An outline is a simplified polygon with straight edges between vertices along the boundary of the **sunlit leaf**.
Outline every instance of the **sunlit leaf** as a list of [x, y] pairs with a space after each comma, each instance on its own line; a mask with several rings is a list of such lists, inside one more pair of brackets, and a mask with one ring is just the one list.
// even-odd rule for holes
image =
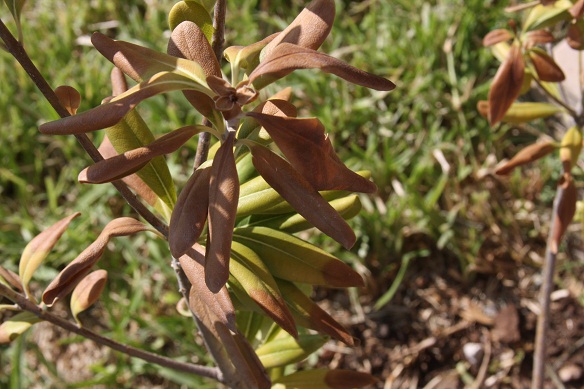
[[205, 164], [198, 168], [191, 176], [180, 193], [175, 207], [173, 210], [169, 226], [169, 244], [172, 255], [177, 259], [188, 251], [196, 242], [203, 230], [208, 216], [209, 196], [209, 185], [211, 169], [210, 164]]
[[83, 278], [77, 285], [73, 291], [71, 296], [70, 307], [72, 315], [79, 325], [81, 324], [78, 318], [78, 315], [93, 305], [99, 298], [107, 282], [107, 271], [103, 270], [96, 270]]
[[376, 192], [375, 184], [347, 168], [337, 156], [321, 122], [315, 118], [296, 118], [263, 114], [252, 112], [247, 114], [257, 120], [267, 131], [291, 164], [316, 190], [344, 190], [369, 193]]
[[245, 291], [264, 311], [269, 316], [286, 331], [295, 337], [298, 336], [294, 320], [280, 292], [276, 283], [269, 270], [258, 255], [249, 248], [244, 245], [234, 241], [232, 245], [230, 267], [230, 273], [239, 283]]
[[488, 100], [489, 102], [489, 112], [488, 119], [490, 124], [494, 125], [502, 119], [509, 108], [519, 95], [522, 87], [525, 70], [525, 63], [519, 46], [515, 44], [511, 46], [508, 57], [500, 66], [495, 76], [489, 92]]
[[570, 171], [572, 167], [576, 165], [581, 153], [582, 147], [582, 143], [583, 139], [581, 131], [578, 127], [574, 126], [569, 129], [565, 134], [562, 139], [560, 151], [560, 158], [564, 166], [564, 171]]
[[309, 243], [286, 233], [263, 227], [251, 227], [249, 228], [236, 228], [234, 232], [234, 240], [252, 249], [264, 262], [273, 276], [290, 281], [335, 287], [364, 286], [363, 279], [349, 266], [328, 253]]
[[171, 9], [168, 15], [168, 21], [171, 31], [176, 29], [181, 23], [187, 21], [197, 25], [204, 34], [208, 42], [210, 42], [214, 33], [213, 20], [209, 12], [204, 5], [196, 1], [178, 1]]
[[335, 4], [334, 0], [312, 0], [287, 27], [279, 35], [266, 46], [261, 55], [262, 61], [269, 56], [279, 44], [288, 43], [315, 50], [319, 48], [331, 31], [334, 22], [335, 14]]
[[564, 20], [568, 21], [571, 17], [568, 11], [573, 5], [571, 1], [567, 0], [559, 0], [550, 5], [537, 5], [531, 9], [523, 25], [523, 30], [525, 31], [542, 29], [554, 25], [560, 21]]
[[329, 338], [318, 335], [299, 335], [296, 339], [289, 335], [283, 337], [272, 340], [257, 348], [256, 352], [261, 362], [265, 368], [273, 368], [299, 362], [305, 359], [311, 354], [321, 348]]
[[279, 33], [275, 33], [259, 41], [247, 46], [232, 46], [225, 49], [224, 54], [225, 58], [232, 64], [232, 68], [236, 69], [240, 68], [244, 69], [249, 73], [259, 65], [260, 61], [260, 54], [265, 47], [279, 35]]
[[323, 53], [307, 48], [288, 43], [281, 43], [274, 48], [271, 52], [249, 76], [249, 81], [254, 84], [255, 89], [260, 89], [266, 85], [290, 73], [291, 71], [299, 69], [319, 69], [327, 73], [333, 74], [355, 84], [376, 90], [389, 91], [395, 89], [395, 84], [387, 79], [364, 71], [354, 67], [340, 60]]
[[[559, 113], [563, 112], [563, 108], [554, 104], [538, 102], [514, 102], [507, 111], [501, 121], [508, 123], [525, 123], [534, 120], [549, 117]], [[488, 101], [479, 101], [477, 108], [482, 116], [487, 117], [489, 110], [489, 105]]]
[[32, 325], [41, 321], [37, 316], [29, 312], [22, 312], [17, 314], [0, 324], [0, 345], [9, 343], [19, 336], [31, 327]]
[[143, 82], [162, 72], [172, 73], [187, 78], [201, 86], [206, 88], [206, 75], [202, 66], [196, 62], [159, 52], [148, 48], [123, 41], [116, 41], [96, 31], [91, 38], [94, 45], [99, 52], [111, 62], [119, 68], [126, 74], [137, 82]]
[[113, 220], [106, 225], [96, 240], [63, 269], [44, 291], [42, 299], [46, 305], [51, 306], [58, 300], [62, 298], [72, 291], [79, 282], [82, 279], [88, 274], [95, 263], [97, 263], [103, 254], [109, 241], [114, 237], [131, 235], [143, 231], [155, 231], [151, 228], [135, 219], [127, 217], [122, 217]]
[[295, 210], [320, 230], [334, 239], [348, 249], [354, 245], [356, 238], [351, 228], [332, 206], [317, 192], [311, 184], [286, 161], [265, 147], [252, 144], [248, 144], [251, 149], [253, 157], [252, 161], [257, 170], [272, 187], [293, 206]]
[[209, 192], [208, 239], [206, 250], [205, 267], [205, 278], [208, 286], [212, 291], [216, 292], [224, 286], [229, 276], [229, 263], [233, 230], [235, 223], [239, 191], [239, 184], [233, 150], [235, 138], [235, 133], [231, 131], [215, 155], [211, 169]]
[[[202, 30], [196, 24], [186, 21], [179, 24], [172, 32], [167, 48], [167, 53], [173, 56], [190, 60], [199, 64], [204, 72], [205, 78], [211, 76], [221, 76], [221, 68], [213, 50]], [[182, 91], [188, 101], [202, 114], [207, 117], [212, 121], [216, 120], [216, 115], [220, 115], [214, 110], [214, 102], [211, 97], [203, 93], [192, 90]]]
[[66, 230], [72, 220], [81, 214], [78, 212], [60, 220], [39, 234], [28, 243], [22, 253], [19, 264], [19, 277], [27, 297], [30, 297], [29, 283], [34, 273], [44, 260], [62, 235]]
[[542, 158], [554, 151], [558, 147], [552, 142], [540, 142], [528, 146], [519, 151], [512, 159], [496, 170], [496, 174], [503, 175], [510, 173], [515, 167], [527, 164]]
[[142, 101], [158, 94], [178, 90], [197, 90], [212, 95], [212, 92], [200, 84], [184, 76], [168, 72], [162, 72], [153, 76], [149, 79], [137, 85], [125, 92], [115, 97], [109, 102], [82, 113], [55, 121], [46, 123], [39, 127], [41, 133], [55, 135], [80, 134], [114, 126], [131, 110]]

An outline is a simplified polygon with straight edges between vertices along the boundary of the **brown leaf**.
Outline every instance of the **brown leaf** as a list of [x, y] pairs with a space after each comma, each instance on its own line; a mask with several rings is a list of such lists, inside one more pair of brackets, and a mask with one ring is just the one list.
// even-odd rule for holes
[[150, 79], [135, 86], [126, 92], [97, 107], [79, 114], [43, 124], [39, 127], [39, 131], [44, 134], [57, 135], [68, 135], [85, 133], [111, 127], [118, 123], [125, 115], [142, 101], [158, 94], [178, 90], [193, 89], [202, 88], [199, 84], [178, 74], [162, 72], [155, 75]]
[[124, 74], [118, 67], [114, 67], [111, 72], [110, 76], [110, 80], [112, 87], [112, 96], [116, 96], [121, 94], [127, 91], [128, 87], [126, 79]]
[[583, 17], [584, 15], [584, 0], [578, 0], [569, 10], [570, 13], [574, 19], [579, 19]]
[[10, 286], [17, 290], [22, 292], [23, 288], [22, 284], [18, 275], [10, 270], [0, 266], [0, 279], [2, 279], [6, 281]]
[[505, 175], [511, 172], [515, 167], [527, 164], [542, 158], [555, 150], [557, 146], [552, 142], [545, 142], [535, 143], [524, 148], [520, 151], [510, 160], [502, 166], [496, 169], [495, 173], [499, 175]]
[[158, 156], [171, 153], [175, 151], [193, 136], [205, 129], [203, 126], [187, 126], [171, 132], [157, 139], [149, 145], [128, 151], [120, 155], [100, 161], [80, 172], [77, 180], [81, 183], [99, 184], [116, 180], [122, 178], [138, 171], [152, 159]]
[[513, 34], [509, 30], [505, 29], [497, 29], [489, 32], [483, 39], [483, 44], [486, 48], [494, 45], [508, 40], [513, 39]]
[[565, 76], [561, 68], [557, 64], [551, 56], [550, 56], [544, 51], [538, 48], [534, 48], [529, 51], [529, 55], [532, 62], [535, 68], [538, 77], [541, 81], [554, 82], [559, 82], [565, 80]]
[[81, 96], [79, 92], [74, 88], [66, 85], [58, 86], [54, 91], [58, 98], [60, 103], [71, 115], [75, 115], [80, 104], [81, 100]]
[[576, 187], [573, 178], [569, 172], [565, 172], [558, 182], [558, 186], [556, 196], [554, 203], [554, 221], [552, 226], [553, 230], [550, 243], [550, 250], [556, 255], [563, 235], [572, 221], [576, 210], [576, 204], [578, 196]]
[[376, 90], [389, 91], [395, 89], [395, 84], [387, 79], [358, 69], [338, 59], [311, 49], [288, 43], [281, 43], [272, 50], [271, 52], [249, 76], [249, 81], [258, 89], [271, 82], [283, 77], [292, 71], [298, 69], [319, 69], [325, 72], [333, 74], [355, 84]]
[[334, 339], [342, 342], [349, 346], [355, 346], [355, 340], [347, 330], [300, 290], [294, 283], [278, 279], [278, 286], [290, 308], [295, 320], [299, 326], [312, 329], [328, 335]]
[[262, 54], [262, 58], [267, 58], [279, 44], [288, 43], [315, 50], [319, 48], [329, 34], [332, 28], [335, 16], [335, 4], [334, 0], [312, 0], [301, 12], [290, 25], [265, 47]]
[[73, 291], [71, 297], [70, 306], [73, 317], [77, 320], [78, 314], [86, 310], [98, 300], [105, 287], [107, 280], [107, 271], [101, 269], [93, 272], [84, 277], [77, 285]]
[[232, 331], [236, 332], [235, 315], [235, 311], [226, 287], [221, 288], [216, 294], [210, 291], [205, 282], [205, 271], [204, 267], [205, 259], [205, 248], [195, 242], [187, 252], [179, 258], [181, 266], [191, 284], [189, 303], [194, 312], [199, 309], [197, 304], [204, 304], [207, 310], [214, 318], [214, 320], [219, 321]]
[[233, 149], [235, 138], [235, 132], [230, 132], [216, 154], [212, 164], [209, 191], [208, 240], [206, 250], [205, 273], [206, 283], [211, 291], [216, 292], [224, 286], [229, 276], [229, 262], [231, 250], [231, 244], [236, 215], [239, 193], [239, 184]]
[[[158, 197], [152, 189], [136, 174], [132, 174], [123, 178], [122, 181], [128, 185], [132, 189], [151, 206], [154, 206], [157, 202]], [[107, 159], [117, 156], [118, 154], [109, 140], [108, 136], [104, 136], [104, 138], [98, 150], [103, 157]]]
[[253, 164], [264, 179], [294, 207], [305, 219], [348, 249], [354, 245], [356, 238], [354, 233], [346, 222], [318, 192], [313, 188], [311, 184], [286, 161], [265, 147], [250, 143], [245, 143], [251, 148]]
[[325, 128], [317, 118], [304, 118], [300, 119], [282, 116], [275, 116], [251, 112], [247, 114], [257, 120], [267, 131], [291, 164], [316, 190], [345, 190], [358, 192], [373, 193], [377, 189], [374, 183], [347, 168], [340, 160], [335, 153], [330, 140], [325, 134]]
[[522, 87], [525, 68], [525, 64], [519, 45], [512, 45], [507, 58], [500, 66], [495, 76], [489, 92], [489, 121], [490, 125], [494, 125], [504, 117], [506, 112], [519, 95]]
[[570, 24], [567, 34], [566, 40], [568, 44], [572, 49], [576, 50], [580, 50], [584, 49], [584, 22], [580, 21], [579, 22]]
[[204, 275], [205, 249], [196, 243], [188, 253], [179, 258], [180, 264], [192, 285], [189, 294], [189, 307], [195, 316], [199, 328], [202, 333], [209, 351], [215, 360], [221, 371], [225, 376], [225, 383], [232, 387], [251, 388], [270, 388], [269, 379], [250, 346], [244, 338], [240, 336], [235, 323], [235, 312], [225, 285], [216, 293], [212, 293], [206, 285]]
[[326, 384], [331, 388], [340, 389], [348, 389], [364, 387], [375, 384], [379, 381], [374, 377], [367, 373], [348, 370], [332, 370], [326, 373], [325, 380]]
[[34, 273], [47, 256], [57, 242], [68, 227], [71, 221], [81, 214], [77, 212], [60, 220], [36, 236], [30, 241], [22, 252], [19, 264], [19, 278], [24, 288], [26, 295], [29, 296], [28, 285]]
[[225, 49], [224, 54], [225, 58], [231, 63], [246, 70], [248, 73], [257, 67], [260, 61], [260, 54], [265, 47], [281, 33], [275, 33], [259, 41], [247, 46], [232, 46]]
[[[167, 54], [177, 57], [188, 59], [199, 63], [203, 69], [207, 77], [211, 75], [221, 77], [221, 71], [220, 66], [208, 41], [201, 29], [195, 23], [188, 21], [184, 21], [177, 26], [172, 33], [167, 48]], [[213, 99], [201, 92], [191, 90], [189, 91], [183, 91], [184, 96], [191, 104], [196, 109], [205, 116], [212, 116], [214, 105]]]
[[525, 35], [524, 42], [529, 49], [535, 45], [542, 44], [553, 43], [555, 40], [554, 36], [548, 31], [543, 29], [538, 30], [530, 31]]
[[137, 220], [127, 217], [123, 217], [115, 219], [108, 223], [96, 240], [89, 246], [75, 259], [60, 272], [44, 291], [42, 300], [46, 305], [51, 306], [58, 300], [66, 296], [89, 271], [94, 264], [100, 259], [108, 243], [113, 237], [126, 236], [142, 231], [152, 230], [150, 228]]
[[196, 170], [191, 176], [185, 185], [180, 194], [173, 210], [169, 226], [169, 244], [172, 255], [177, 259], [188, 251], [196, 242], [203, 230], [207, 219], [209, 203], [209, 185], [211, 169], [211, 165], [204, 165]]

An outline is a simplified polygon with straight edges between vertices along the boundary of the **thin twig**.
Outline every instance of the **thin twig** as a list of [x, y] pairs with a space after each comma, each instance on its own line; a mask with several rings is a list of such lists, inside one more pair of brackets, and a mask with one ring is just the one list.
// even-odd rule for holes
[[[70, 116], [69, 112], [61, 105], [58, 98], [51, 87], [34, 64], [23, 47], [14, 37], [3, 22], [0, 19], [0, 37], [4, 42], [11, 55], [18, 61], [45, 98], [61, 118]], [[167, 238], [168, 234], [168, 228], [166, 224], [152, 213], [134, 194], [127, 186], [127, 185], [120, 180], [112, 183], [129, 205], [154, 228]], [[76, 137], [83, 148], [95, 163], [104, 159], [88, 137], [84, 134], [77, 134]]]
[[[217, 0], [214, 11], [214, 20], [213, 24], [214, 28], [214, 32], [212, 38], [212, 47], [218, 61], [221, 61], [223, 54], [223, 47], [225, 39], [226, 0]], [[198, 145], [194, 163], [194, 169], [196, 169], [207, 160], [210, 143], [210, 132], [204, 132], [199, 135]], [[202, 124], [211, 127], [211, 122], [205, 118]]]
[[559, 186], [553, 205], [552, 216], [546, 250], [543, 272], [543, 280], [540, 291], [540, 311], [538, 317], [536, 331], [534, 357], [534, 362], [532, 374], [532, 389], [542, 389], [544, 384], [545, 374], [546, 346], [546, 335], [549, 324], [549, 320], [551, 297], [557, 252], [557, 248], [552, 249], [552, 237], [554, 233], [555, 225], [555, 215], [557, 214], [559, 202]]
[[218, 369], [205, 366], [197, 365], [178, 361], [124, 344], [118, 342], [110, 338], [105, 337], [86, 328], [80, 327], [69, 321], [44, 310], [30, 301], [24, 296], [16, 292], [4, 285], [0, 283], [0, 295], [4, 296], [17, 304], [24, 310], [32, 313], [40, 319], [47, 321], [59, 327], [82, 336], [95, 342], [130, 356], [137, 358], [165, 367], [175, 370], [193, 374], [219, 381], [221, 373]]
[[559, 105], [563, 107], [574, 119], [578, 124], [579, 120], [579, 116], [577, 112], [571, 107], [563, 101], [555, 96], [546, 89], [541, 82], [541, 81], [536, 78], [534, 78], [535, 81], [548, 97], [550, 98]]

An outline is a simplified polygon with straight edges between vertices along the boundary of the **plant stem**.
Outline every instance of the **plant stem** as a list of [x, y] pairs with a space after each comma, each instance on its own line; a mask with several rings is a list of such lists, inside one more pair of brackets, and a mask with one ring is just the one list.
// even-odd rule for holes
[[4, 296], [17, 304], [24, 310], [32, 313], [42, 320], [47, 321], [57, 326], [92, 340], [99, 344], [103, 345], [132, 357], [135, 357], [165, 367], [175, 370], [193, 374], [219, 381], [220, 381], [220, 371], [216, 368], [207, 367], [178, 361], [120, 343], [110, 338], [105, 337], [83, 327], [79, 327], [75, 324], [71, 322], [44, 310], [27, 299], [22, 295], [16, 292], [4, 285], [0, 283], [0, 295]]
[[580, 126], [582, 120], [579, 116], [577, 112], [563, 101], [547, 91], [548, 90], [543, 87], [543, 85], [540, 80], [534, 77], [535, 81], [548, 97], [550, 98], [559, 105], [563, 107], [573, 118]]
[[543, 279], [540, 291], [540, 311], [538, 316], [534, 348], [534, 359], [531, 389], [542, 389], [544, 384], [545, 376], [546, 348], [546, 335], [549, 324], [550, 307], [551, 297], [557, 252], [556, 244], [552, 244], [552, 237], [556, 228], [555, 223], [559, 203], [560, 191], [558, 186], [552, 210], [552, 220], [550, 226], [546, 248], [545, 261], [542, 275]]
[[[14, 37], [3, 22], [0, 19], [0, 37], [4, 42], [6, 47], [10, 53], [20, 64], [49, 103], [61, 118], [70, 116], [69, 112], [62, 106], [58, 98], [51, 87], [34, 64], [23, 47]], [[167, 238], [168, 235], [168, 226], [148, 209], [120, 179], [112, 183], [129, 205], [154, 228]], [[95, 163], [104, 159], [91, 141], [85, 134], [74, 135], [83, 148]]]
[[[214, 28], [214, 32], [212, 38], [212, 47], [218, 61], [220, 62], [223, 55], [223, 48], [225, 37], [226, 0], [217, 0], [215, 4], [214, 15], [214, 20], [213, 24]], [[208, 154], [210, 143], [210, 132], [204, 132], [199, 135], [198, 145], [194, 163], [194, 169], [197, 169], [208, 158]], [[205, 118], [203, 124], [211, 128], [211, 124], [209, 120]]]

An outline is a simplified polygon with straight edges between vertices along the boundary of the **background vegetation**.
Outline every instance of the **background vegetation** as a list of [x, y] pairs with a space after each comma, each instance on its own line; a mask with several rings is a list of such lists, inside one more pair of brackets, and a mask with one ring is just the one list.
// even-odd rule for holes
[[[489, 127], [487, 121], [476, 113], [476, 103], [487, 96], [487, 80], [495, 73], [498, 64], [480, 42], [487, 32], [506, 23], [502, 8], [507, 2], [475, 0], [383, 0], [351, 1], [338, 1], [336, 26], [322, 49], [360, 68], [391, 78], [399, 87], [389, 94], [374, 92], [308, 71], [294, 73], [296, 105], [322, 120], [341, 156], [353, 170], [369, 169], [380, 190], [373, 196], [363, 198], [364, 212], [353, 221], [359, 240], [352, 252], [341, 252], [328, 238], [312, 237], [353, 264], [367, 277], [369, 287], [350, 296], [352, 308], [371, 312], [373, 304], [382, 307], [412, 273], [404, 272], [407, 265], [444, 263], [467, 281], [483, 273], [498, 273], [492, 256], [504, 255], [517, 264], [532, 264], [545, 243], [545, 216], [539, 217], [549, 206], [554, 190], [547, 159], [535, 169], [517, 173], [504, 182], [489, 175], [494, 163], [514, 152], [514, 146], [530, 142], [541, 133], [539, 128]], [[53, 278], [58, 267], [72, 260], [110, 218], [131, 212], [108, 185], [83, 187], [76, 182], [77, 174], [89, 161], [72, 137], [47, 137], [37, 132], [39, 123], [58, 118], [10, 56], [0, 51], [0, 251], [2, 264], [14, 270], [24, 244], [39, 231], [76, 210], [83, 213], [49, 256], [52, 266], [39, 270], [37, 280], [42, 285]], [[97, 105], [109, 93], [109, 63], [88, 43], [91, 32], [98, 30], [109, 35], [165, 51], [169, 31], [165, 16], [174, 1], [101, 1], [67, 2], [50, 0], [26, 4], [23, 20], [25, 43], [31, 57], [54, 87], [67, 83], [82, 92], [81, 111]], [[180, 340], [191, 339], [191, 320], [176, 316], [174, 306], [179, 297], [169, 263], [169, 255], [161, 242], [141, 237], [115, 241], [116, 248], [105, 255], [103, 265], [110, 270], [109, 293], [105, 293], [98, 313], [88, 313], [110, 336], [179, 358], [207, 358], [197, 344]], [[299, 0], [243, 0], [229, 3], [227, 45], [252, 43], [265, 34], [282, 29], [305, 3]], [[80, 373], [77, 387], [99, 383], [131, 388], [144, 383], [167, 385], [191, 383], [193, 379], [106, 353], [91, 366], [92, 379]], [[39, 345], [22, 338], [16, 346], [0, 349], [0, 387], [19, 382], [26, 388], [38, 379], [56, 386], [63, 382], [59, 366], [41, 352]], [[184, 123], [200, 121], [179, 94], [151, 99], [138, 108], [155, 133], [161, 134]], [[170, 162], [172, 170], [187, 175], [197, 143]], [[59, 345], [81, 341], [68, 336]], [[0, 16], [8, 21], [7, 7], [1, 7]], [[335, 297], [329, 291], [322, 296]]]

